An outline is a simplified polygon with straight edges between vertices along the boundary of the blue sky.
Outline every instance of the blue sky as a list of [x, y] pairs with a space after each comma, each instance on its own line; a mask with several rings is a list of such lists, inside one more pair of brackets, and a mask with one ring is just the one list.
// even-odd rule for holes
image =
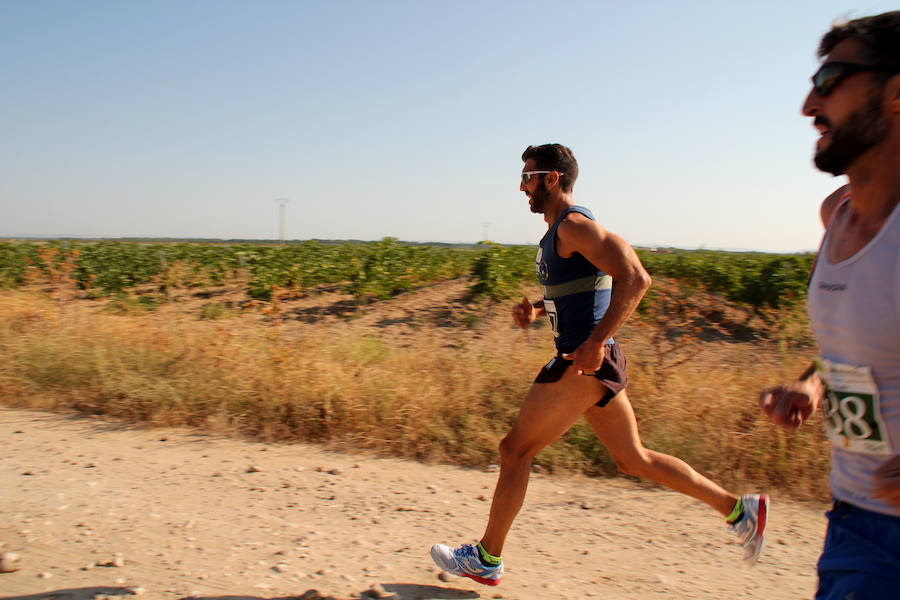
[[477, 241], [485, 237], [501, 243], [535, 243], [547, 227], [518, 190], [521, 152], [527, 145], [558, 141], [573, 148], [581, 171], [575, 190], [576, 201], [591, 208], [603, 225], [637, 245], [797, 251], [815, 249], [822, 231], [816, 214], [821, 199], [844, 181], [816, 171], [810, 160], [816, 132], [799, 111], [817, 63], [816, 46], [835, 18], [896, 10], [896, 1], [853, 0], [557, 2], [391, 1], [106, 1], [0, 0], [0, 236], [279, 238], [277, 199], [286, 198], [285, 237], [379, 239], [385, 236], [418, 241]]

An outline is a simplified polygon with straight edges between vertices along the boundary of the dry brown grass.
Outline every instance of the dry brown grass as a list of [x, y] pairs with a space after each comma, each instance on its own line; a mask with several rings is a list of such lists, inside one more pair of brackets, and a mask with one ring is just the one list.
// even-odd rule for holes
[[[37, 291], [0, 291], [0, 399], [9, 404], [46, 409], [70, 408], [159, 425], [187, 425], [217, 432], [250, 435], [269, 440], [321, 442], [332, 446], [428, 460], [482, 466], [496, 461], [496, 445], [511, 423], [535, 371], [553, 354], [551, 338], [543, 325], [522, 333], [511, 325], [508, 306], [464, 303], [464, 281], [438, 286], [366, 307], [355, 307], [339, 294], [282, 298], [279, 302], [242, 309], [236, 293], [222, 289], [204, 298], [175, 296], [149, 313], [132, 301], [96, 301]], [[680, 457], [730, 488], [748, 483], [800, 496], [825, 496], [828, 448], [816, 426], [791, 436], [778, 432], [761, 417], [755, 400], [760, 388], [788, 379], [803, 369], [813, 350], [795, 346], [796, 331], [786, 343], [783, 328], [754, 324], [741, 312], [704, 296], [703, 304], [667, 306], [673, 295], [665, 295], [642, 319], [638, 317], [618, 336], [629, 356], [630, 393], [646, 446]], [[548, 468], [577, 469], [596, 474], [613, 475], [616, 467], [582, 421], [567, 436], [540, 454], [537, 462]]]

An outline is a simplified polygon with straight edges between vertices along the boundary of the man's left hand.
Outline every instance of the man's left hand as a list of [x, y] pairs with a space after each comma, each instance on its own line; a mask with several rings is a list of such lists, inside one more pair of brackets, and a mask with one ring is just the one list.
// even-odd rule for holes
[[604, 353], [605, 345], [594, 342], [589, 339], [580, 345], [574, 352], [562, 354], [562, 358], [573, 361], [573, 365], [580, 374], [592, 375], [601, 368], [605, 355]]
[[875, 497], [879, 498], [899, 508], [900, 508], [900, 455], [896, 455], [884, 463], [875, 473], [876, 478]]

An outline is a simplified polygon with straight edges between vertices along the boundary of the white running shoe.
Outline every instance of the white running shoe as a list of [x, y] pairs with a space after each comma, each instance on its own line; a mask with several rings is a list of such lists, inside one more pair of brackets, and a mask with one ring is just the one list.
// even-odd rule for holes
[[486, 566], [482, 564], [477, 549], [472, 544], [465, 544], [455, 549], [442, 544], [435, 544], [431, 549], [430, 553], [435, 564], [443, 570], [454, 575], [470, 578], [477, 582], [487, 585], [495, 586], [499, 584], [503, 573], [503, 562], [496, 566]]
[[744, 551], [743, 560], [752, 566], [757, 560], [762, 550], [767, 522], [769, 503], [768, 495], [743, 495], [741, 499], [743, 504], [744, 515], [736, 522], [728, 525], [741, 541]]

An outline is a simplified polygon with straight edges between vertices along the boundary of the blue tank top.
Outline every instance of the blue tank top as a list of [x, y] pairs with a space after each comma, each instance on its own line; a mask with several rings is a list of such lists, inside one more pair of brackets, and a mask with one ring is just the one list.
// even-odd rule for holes
[[[590, 336], [593, 329], [605, 313], [609, 305], [612, 288], [612, 277], [600, 270], [580, 254], [576, 253], [569, 258], [561, 258], [556, 251], [556, 240], [558, 227], [568, 213], [577, 212], [595, 221], [589, 209], [578, 206], [573, 206], [566, 209], [541, 239], [536, 259], [536, 268], [539, 281], [542, 287], [545, 308], [550, 321], [558, 351], [567, 353], [573, 351]], [[614, 343], [611, 337], [608, 343]]]

